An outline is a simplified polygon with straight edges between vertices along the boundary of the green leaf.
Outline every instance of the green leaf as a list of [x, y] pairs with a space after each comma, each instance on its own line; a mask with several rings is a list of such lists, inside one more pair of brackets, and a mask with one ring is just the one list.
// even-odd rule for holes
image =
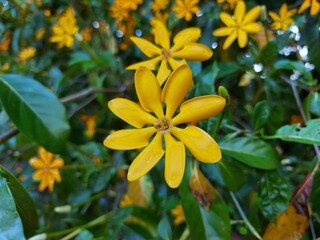
[[315, 93], [311, 93], [310, 101], [309, 104], [310, 112], [314, 114], [319, 117], [320, 117], [320, 93], [316, 92]]
[[171, 227], [169, 221], [168, 216], [164, 214], [158, 226], [158, 232], [160, 237], [164, 240], [168, 240], [172, 239], [172, 234]]
[[310, 203], [312, 208], [312, 212], [314, 213], [318, 220], [319, 223], [320, 221], [320, 206], [319, 202], [320, 196], [320, 185], [318, 184], [320, 181], [320, 170], [318, 169], [314, 176], [313, 181], [314, 184], [312, 184], [311, 192], [310, 197]]
[[264, 100], [257, 103], [254, 108], [253, 115], [253, 125], [255, 130], [259, 129], [264, 126], [267, 122], [270, 115], [270, 112], [267, 101]]
[[215, 61], [215, 63], [205, 69], [199, 78], [200, 80], [196, 82], [195, 88], [195, 92], [196, 96], [200, 96], [205, 95], [212, 94], [215, 92], [214, 89], [214, 82], [216, 78], [219, 71], [219, 69], [217, 64]]
[[260, 54], [260, 58], [261, 62], [264, 66], [269, 66], [273, 65], [277, 58], [278, 54], [278, 47], [276, 42], [274, 41], [269, 41], [265, 47], [262, 50]]
[[0, 216], [1, 222], [0, 227], [1, 239], [11, 240], [20, 239], [25, 239], [25, 237], [23, 233], [23, 228], [21, 220], [18, 213], [17, 212], [15, 205], [14, 200], [6, 181], [6, 178], [0, 174], [0, 193], [1, 199]]
[[288, 184], [286, 180], [280, 177], [277, 172], [272, 171], [270, 172], [266, 172], [261, 179], [260, 184], [260, 199], [259, 206], [264, 216], [271, 221], [275, 221], [276, 214], [281, 213], [285, 211], [288, 205], [291, 196], [291, 192]]
[[304, 35], [306, 39], [306, 43], [308, 47], [308, 56], [311, 63], [314, 64], [318, 72], [320, 72], [320, 63], [319, 59], [320, 53], [320, 47], [319, 49], [320, 43], [320, 33], [319, 29], [320, 25], [319, 19], [317, 22], [312, 22], [316, 19], [314, 18], [308, 18], [308, 22], [304, 25], [305, 34]]
[[242, 70], [241, 66], [237, 63], [231, 62], [220, 62], [216, 65], [218, 65], [219, 72], [218, 73], [217, 78], [222, 78], [231, 74], [233, 74], [242, 71]]
[[179, 188], [179, 192], [181, 197], [181, 201], [185, 217], [190, 231], [191, 239], [197, 239], [201, 240], [204, 239], [217, 240], [226, 239], [230, 239], [230, 221], [227, 207], [225, 203], [219, 193], [213, 188], [213, 192], [214, 196], [213, 200], [208, 211], [204, 209], [194, 197], [191, 192], [188, 183], [190, 172], [190, 168], [186, 173], [184, 178]]
[[74, 239], [77, 240], [93, 240], [94, 238], [93, 234], [89, 231], [88, 230], [84, 230]]
[[10, 118], [20, 131], [28, 137], [51, 152], [61, 152], [65, 146], [69, 133], [70, 128], [64, 107], [54, 94], [47, 88], [42, 85], [36, 80], [15, 74], [4, 74], [0, 76], [0, 99], [4, 107]]
[[315, 119], [307, 121], [306, 126], [301, 127], [299, 123], [298, 124], [286, 125], [282, 127], [276, 131], [275, 135], [271, 136], [263, 136], [268, 139], [277, 138], [278, 138], [284, 141], [295, 142], [297, 142], [307, 144], [315, 144], [320, 145], [320, 119], [318, 118], [319, 119]]
[[0, 176], [6, 178], [7, 184], [10, 189], [11, 192], [16, 205], [16, 207], [22, 221], [24, 229], [27, 231], [30, 231], [38, 229], [38, 218], [36, 210], [34, 203], [32, 199], [26, 190], [16, 178], [9, 172], [3, 167], [0, 164]]
[[237, 138], [222, 142], [219, 145], [223, 153], [230, 156], [243, 163], [255, 168], [264, 169], [275, 169], [278, 165], [279, 161], [278, 160], [278, 155], [275, 149], [271, 145], [266, 142], [254, 137], [241, 137]]
[[245, 181], [245, 177], [241, 169], [228, 161], [224, 159], [221, 159], [218, 163], [219, 168], [224, 182], [227, 188], [231, 191], [235, 192], [239, 190], [243, 185]]

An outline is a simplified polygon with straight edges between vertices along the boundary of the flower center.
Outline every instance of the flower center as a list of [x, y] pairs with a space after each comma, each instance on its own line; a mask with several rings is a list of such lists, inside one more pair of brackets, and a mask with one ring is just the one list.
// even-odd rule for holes
[[161, 118], [163, 119], [160, 119], [154, 123], [153, 124], [156, 129], [159, 133], [164, 134], [170, 132], [170, 131], [172, 127], [171, 121], [170, 120], [166, 118]]
[[162, 48], [161, 50], [162, 58], [163, 60], [167, 60], [172, 57], [171, 54], [170, 48], [169, 50]]

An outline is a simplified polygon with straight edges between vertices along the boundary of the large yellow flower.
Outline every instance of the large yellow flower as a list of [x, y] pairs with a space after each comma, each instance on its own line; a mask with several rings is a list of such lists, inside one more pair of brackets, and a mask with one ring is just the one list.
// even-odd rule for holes
[[54, 154], [45, 150], [42, 146], [38, 149], [38, 153], [39, 157], [34, 157], [29, 160], [30, 165], [37, 170], [33, 173], [33, 178], [36, 179], [41, 179], [41, 181], [38, 188], [39, 191], [43, 191], [44, 189], [48, 187], [49, 191], [53, 191], [54, 184], [55, 180], [57, 182], [61, 182], [61, 178], [59, 170], [64, 165], [64, 161], [60, 158], [56, 158]]
[[171, 9], [176, 12], [176, 16], [179, 18], [183, 18], [187, 21], [190, 21], [192, 18], [193, 14], [195, 14], [200, 10], [198, 6], [199, 0], [176, 0], [176, 5]]
[[320, 2], [317, 0], [304, 0], [304, 1], [300, 7], [298, 11], [299, 14], [306, 10], [307, 8], [311, 8], [310, 11], [311, 14], [314, 15], [318, 14], [320, 10]]
[[68, 7], [65, 11], [58, 19], [58, 25], [53, 26], [52, 28], [53, 34], [50, 39], [50, 42], [56, 42], [58, 43], [58, 47], [61, 48], [64, 46], [68, 47], [72, 47], [72, 46], [74, 42], [74, 36], [78, 31], [78, 27], [76, 24], [76, 19], [73, 11], [71, 7]]
[[237, 38], [238, 40], [238, 45], [242, 48], [246, 46], [248, 42], [248, 34], [254, 34], [260, 31], [261, 27], [259, 23], [255, 22], [259, 16], [260, 12], [260, 5], [253, 8], [246, 14], [246, 7], [245, 3], [241, 1], [237, 3], [233, 16], [225, 12], [220, 12], [220, 19], [226, 26], [215, 30], [213, 33], [214, 36], [228, 36], [223, 45], [223, 49], [227, 49]]
[[188, 28], [183, 30], [176, 35], [173, 40], [173, 47], [170, 46], [170, 35], [164, 24], [161, 21], [153, 20], [155, 41], [156, 45], [145, 39], [137, 37], [131, 37], [131, 39], [144, 54], [149, 57], [153, 57], [152, 59], [131, 65], [126, 68], [129, 70], [135, 70], [142, 66], [144, 66], [153, 71], [160, 61], [161, 63], [158, 71], [157, 78], [161, 86], [174, 68], [175, 70], [180, 65], [186, 62], [175, 60], [175, 58], [196, 61], [203, 61], [209, 59], [213, 54], [210, 48], [202, 44], [195, 42], [199, 39], [201, 32], [200, 28]]
[[272, 25], [271, 23], [271, 28], [275, 30], [277, 30], [286, 31], [288, 27], [294, 23], [294, 21], [291, 17], [295, 14], [297, 10], [296, 9], [288, 10], [288, 7], [286, 3], [284, 3], [281, 7], [279, 11], [279, 15], [278, 15], [275, 13], [270, 11], [269, 14], [273, 21]]
[[[185, 102], [180, 106], [179, 113], [175, 114], [180, 104], [193, 84], [191, 69], [186, 65], [181, 65], [172, 72], [167, 81], [162, 91], [156, 78], [152, 72], [145, 67], [141, 67], [136, 71], [134, 81], [136, 90], [140, 105], [124, 98], [117, 98], [109, 101], [108, 105], [112, 112], [135, 128], [116, 131], [109, 135], [104, 141], [104, 145], [112, 149], [123, 150], [139, 149], [145, 147], [137, 157], [133, 161], [128, 170], [127, 179], [132, 181], [137, 179], [149, 172], [162, 157], [165, 153], [165, 177], [166, 181], [170, 187], [174, 188], [178, 187], [184, 174], [185, 164], [185, 145], [197, 160], [202, 162], [211, 163], [219, 161], [221, 157], [221, 152], [218, 145], [211, 136], [201, 129], [195, 126], [191, 125], [183, 129], [177, 126], [183, 123], [193, 123], [213, 116], [219, 113], [225, 107], [225, 99], [216, 95], [209, 95], [197, 97], [189, 100]], [[165, 150], [163, 149], [162, 142], [163, 137], [165, 144]], [[166, 107], [165, 114], [163, 108], [164, 103]], [[149, 142], [152, 136], [155, 137]]]

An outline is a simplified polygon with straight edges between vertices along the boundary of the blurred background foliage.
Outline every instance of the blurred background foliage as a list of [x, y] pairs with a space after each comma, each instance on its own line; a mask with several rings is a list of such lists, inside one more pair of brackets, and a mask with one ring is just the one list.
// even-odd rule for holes
[[[290, 9], [299, 9], [305, 1], [245, 1], [247, 9], [263, 5], [258, 21], [263, 27], [261, 32], [250, 35], [248, 45], [241, 49], [235, 41], [226, 51], [221, 48], [226, 37], [214, 37], [212, 32], [223, 25], [219, 17], [221, 10], [233, 14], [232, 1], [194, 1], [198, 8], [190, 20], [178, 17], [178, 12], [171, 10], [179, 1], [128, 1], [136, 4], [136, 8], [123, 10], [114, 1], [84, 0], [80, 1], [22, 0], [11, 1], [0, 0], [0, 191], [0, 239], [21, 239], [38, 236], [34, 239], [260, 239], [312, 239], [320, 236], [320, 210], [318, 202], [320, 194], [318, 163], [320, 159], [320, 99], [319, 94], [320, 50], [319, 13], [310, 14], [311, 7], [293, 16], [294, 23], [284, 31], [271, 29], [272, 20], [268, 14], [269, 10], [277, 13], [285, 2]], [[107, 101], [119, 96], [136, 100], [133, 82], [134, 71], [125, 70], [128, 65], [147, 59], [130, 40], [131, 35], [153, 40], [151, 18], [165, 19], [172, 36], [187, 27], [198, 27], [202, 30], [199, 42], [211, 48], [215, 54], [205, 62], [187, 62], [192, 70], [195, 84], [187, 98], [218, 93], [219, 85], [227, 89], [231, 101], [221, 115], [199, 122], [198, 126], [215, 138], [223, 153], [223, 159], [215, 164], [193, 164], [192, 156], [187, 153], [187, 166], [183, 182], [178, 189], [171, 189], [166, 185], [163, 175], [163, 159], [145, 176], [134, 182], [126, 181], [126, 171], [138, 151], [117, 151], [108, 149], [101, 143], [110, 132], [129, 127], [107, 109]], [[36, 170], [29, 160], [37, 156], [40, 145], [56, 155], [51, 159], [62, 158], [65, 165], [56, 167], [54, 190], [39, 191], [37, 182], [32, 176]], [[76, 33], [71, 35], [72, 45], [60, 47], [52, 38], [54, 34], [53, 26], [59, 26], [59, 18], [70, 6], [75, 18]], [[290, 227], [277, 228], [277, 224]], [[296, 238], [290, 238], [290, 233], [295, 234]], [[319, 7], [319, 1], [311, 1]]]

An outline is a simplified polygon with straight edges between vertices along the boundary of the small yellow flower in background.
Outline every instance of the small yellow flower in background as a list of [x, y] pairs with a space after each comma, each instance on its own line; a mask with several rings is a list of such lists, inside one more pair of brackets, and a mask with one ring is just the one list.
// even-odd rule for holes
[[121, 2], [122, 5], [124, 9], [131, 10], [135, 10], [139, 7], [137, 6], [143, 2], [143, 0], [127, 0], [125, 1], [119, 0], [117, 1]]
[[87, 115], [85, 114], [80, 116], [81, 120], [85, 123], [86, 127], [86, 132], [85, 132], [88, 137], [92, 138], [94, 136], [96, 128], [96, 120], [98, 116], [94, 114], [95, 115]]
[[53, 34], [50, 39], [50, 42], [58, 43], [58, 47], [61, 48], [64, 46], [68, 47], [72, 47], [72, 46], [74, 42], [74, 36], [78, 31], [78, 27], [76, 24], [76, 20], [73, 9], [69, 6], [65, 11], [58, 19], [58, 25], [53, 26], [52, 29]]
[[1, 66], [0, 67], [0, 73], [2, 73], [10, 69], [10, 64], [8, 63], [6, 63]]
[[49, 9], [45, 9], [47, 10], [44, 10], [43, 14], [44, 12], [44, 16], [48, 17], [51, 16], [51, 10]]
[[241, 1], [244, 1], [242, 0], [217, 0], [217, 3], [225, 3], [229, 4], [230, 8], [230, 9], [234, 9], [237, 3]]
[[192, 18], [193, 14], [195, 14], [200, 10], [198, 6], [199, 0], [175, 0], [176, 4], [172, 9], [176, 14], [177, 18], [183, 18], [187, 21], [190, 21]]
[[42, 39], [46, 31], [45, 28], [41, 28], [36, 32], [35, 37], [35, 39], [38, 41]]
[[17, 61], [24, 61], [28, 59], [33, 58], [35, 56], [36, 50], [34, 47], [29, 47], [22, 49], [19, 53], [19, 55], [17, 59]]
[[[165, 169], [164, 174], [166, 182], [170, 187], [175, 188], [179, 186], [184, 175], [185, 163], [185, 147], [187, 147], [191, 153], [197, 160], [207, 163], [213, 163], [221, 160], [221, 151], [218, 145], [210, 135], [198, 127], [190, 125], [183, 129], [176, 126], [185, 123], [193, 123], [216, 115], [225, 107], [225, 99], [216, 95], [209, 95], [197, 97], [189, 100], [180, 105], [186, 95], [193, 85], [192, 72], [190, 68], [184, 64], [175, 69], [169, 77], [162, 91], [157, 79], [151, 71], [144, 67], [139, 67], [135, 74], [134, 83], [140, 105], [127, 99], [121, 98], [117, 98], [109, 101], [108, 106], [113, 113], [129, 124], [136, 128], [116, 131], [110, 134], [104, 141], [105, 146], [112, 149], [123, 150], [131, 150], [145, 147], [132, 162], [128, 170], [127, 178], [130, 182], [138, 179], [150, 171], [165, 154]], [[162, 146], [162, 141], [163, 137], [165, 144], [165, 151]], [[166, 106], [165, 114], [163, 108], [164, 103]], [[175, 114], [179, 106], [179, 113]]]
[[131, 70], [135, 70], [142, 66], [144, 66], [151, 70], [155, 70], [156, 66], [161, 62], [157, 76], [158, 80], [161, 86], [172, 71], [182, 64], [185, 64], [185, 61], [179, 61], [174, 58], [196, 61], [204, 61], [210, 58], [213, 54], [210, 48], [202, 44], [196, 42], [200, 37], [201, 32], [200, 28], [192, 27], [194, 28], [188, 28], [181, 31], [173, 38], [173, 46], [170, 48], [170, 35], [164, 24], [161, 21], [155, 20], [153, 21], [155, 40], [156, 45], [143, 38], [135, 37], [131, 37], [131, 39], [140, 50], [147, 56], [153, 59], [145, 61], [128, 66], [126, 69]]
[[271, 11], [269, 13], [270, 17], [272, 18], [273, 22], [271, 25], [271, 28], [275, 30], [277, 30], [286, 31], [288, 27], [292, 25], [294, 22], [294, 21], [291, 17], [295, 15], [297, 11], [296, 9], [288, 10], [288, 7], [286, 3], [284, 3], [281, 7], [279, 11], [279, 15]]
[[241, 49], [246, 46], [248, 42], [248, 34], [254, 34], [260, 31], [261, 27], [260, 23], [255, 22], [259, 16], [260, 12], [260, 6], [256, 6], [246, 13], [246, 7], [245, 3], [241, 1], [236, 6], [233, 17], [229, 14], [225, 12], [221, 12], [219, 16], [220, 16], [221, 21], [227, 26], [216, 29], [213, 33], [213, 35], [218, 37], [223, 36], [228, 36], [223, 45], [224, 50], [228, 48], [237, 38], [238, 40], [238, 44]]
[[88, 27], [84, 29], [83, 28], [82, 35], [82, 39], [85, 41], [90, 41], [91, 39], [91, 35], [92, 29]]
[[34, 179], [39, 179], [41, 180], [38, 188], [39, 191], [43, 191], [44, 189], [48, 187], [49, 191], [52, 192], [54, 186], [54, 182], [61, 182], [61, 178], [60, 174], [59, 169], [63, 167], [64, 163], [63, 159], [59, 158], [56, 158], [54, 154], [47, 151], [42, 147], [39, 147], [38, 152], [39, 157], [34, 157], [29, 160], [29, 164], [34, 168], [37, 170], [32, 175]]
[[134, 204], [128, 193], [124, 194], [122, 199], [121, 200], [119, 204], [120, 207], [125, 207], [134, 205]]
[[166, 9], [167, 6], [169, 2], [169, 0], [154, 0], [152, 3], [151, 8], [154, 13], [160, 12]]
[[11, 33], [8, 31], [3, 35], [5, 36], [1, 39], [0, 40], [0, 52], [4, 52], [8, 50], [11, 40], [11, 35], [10, 37]]
[[298, 11], [299, 14], [303, 12], [307, 9], [310, 8], [310, 13], [313, 15], [315, 15], [319, 13], [320, 9], [320, 2], [317, 0], [304, 0], [304, 1], [300, 7]]
[[175, 208], [171, 210], [171, 214], [175, 217], [174, 219], [174, 223], [175, 225], [179, 225], [181, 223], [186, 221], [182, 206], [181, 204], [178, 204]]

